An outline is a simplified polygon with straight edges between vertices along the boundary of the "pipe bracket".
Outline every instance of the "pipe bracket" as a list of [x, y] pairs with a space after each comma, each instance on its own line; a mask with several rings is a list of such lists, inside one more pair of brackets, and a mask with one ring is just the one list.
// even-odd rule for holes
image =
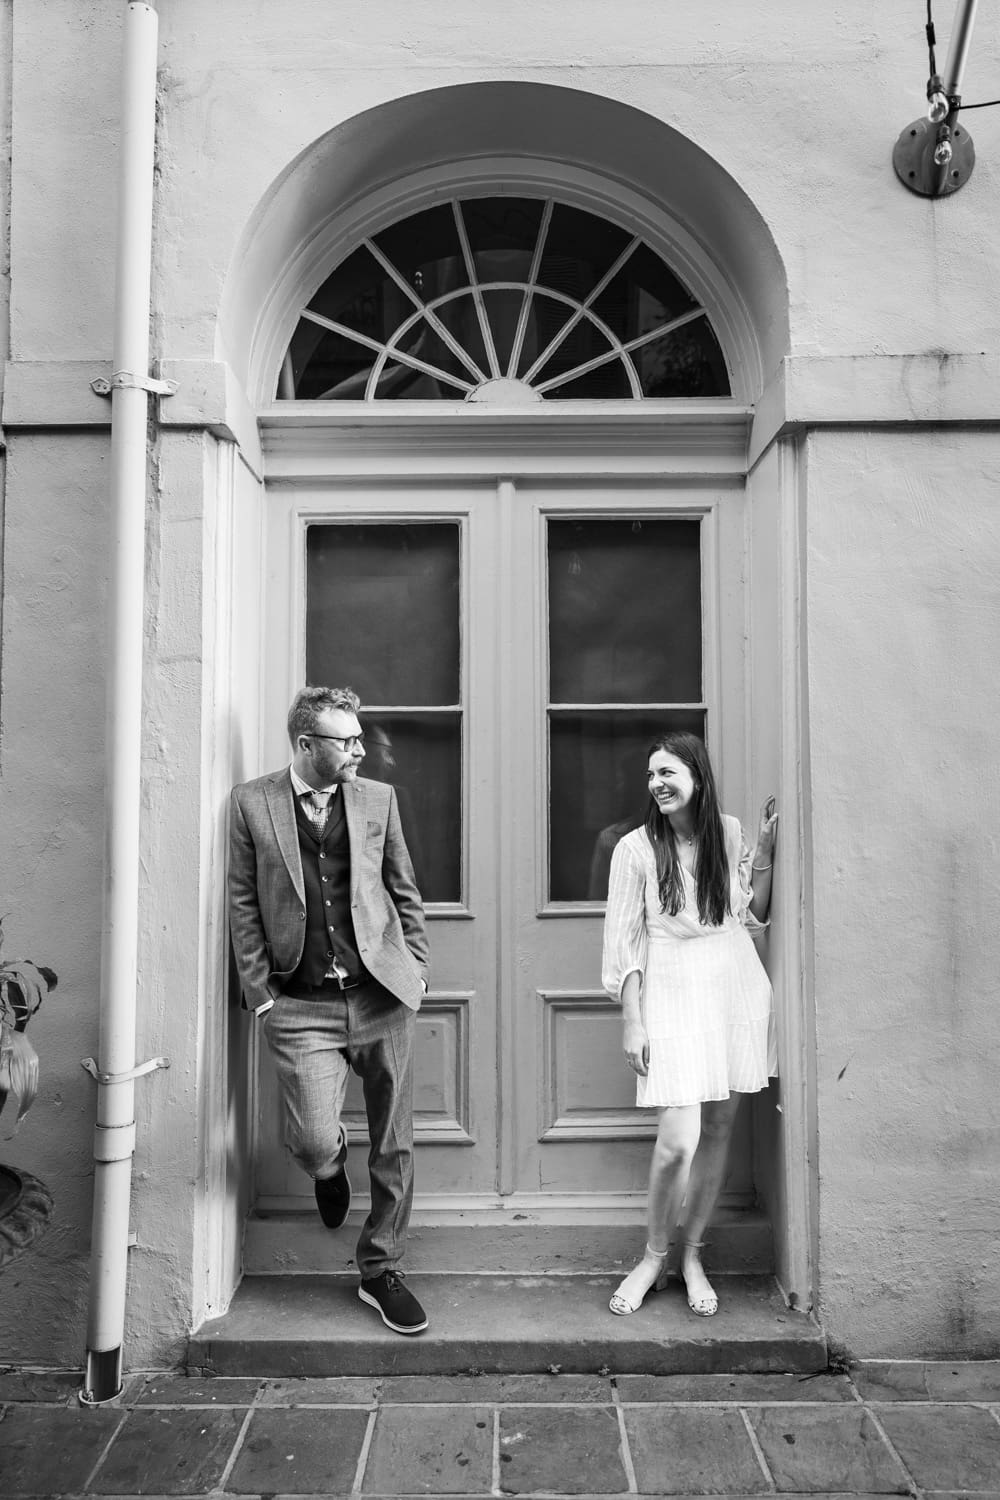
[[99, 1084], [104, 1085], [123, 1083], [145, 1075], [153, 1071], [170, 1067], [170, 1059], [161, 1055], [120, 1073], [109, 1073], [100, 1071], [95, 1060], [89, 1056], [81, 1061], [81, 1065]]
[[93, 1160], [99, 1164], [107, 1164], [130, 1159], [134, 1154], [136, 1142], [136, 1124], [134, 1120], [128, 1123], [113, 1126], [97, 1124], [94, 1131], [94, 1145]]
[[115, 389], [138, 389], [160, 396], [171, 396], [176, 393], [180, 383], [172, 380], [161, 380], [146, 376], [136, 376], [127, 371], [114, 372], [111, 378], [99, 377], [90, 382], [91, 388], [96, 395], [109, 398]]

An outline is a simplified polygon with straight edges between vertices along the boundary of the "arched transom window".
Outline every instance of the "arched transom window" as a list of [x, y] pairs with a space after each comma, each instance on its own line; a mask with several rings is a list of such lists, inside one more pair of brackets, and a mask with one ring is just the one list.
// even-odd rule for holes
[[283, 362], [278, 397], [299, 400], [460, 400], [512, 404], [556, 400], [729, 396], [727, 365], [706, 310], [643, 237], [591, 212], [548, 198], [489, 196], [456, 198], [418, 212], [366, 238], [326, 279], [301, 315]]

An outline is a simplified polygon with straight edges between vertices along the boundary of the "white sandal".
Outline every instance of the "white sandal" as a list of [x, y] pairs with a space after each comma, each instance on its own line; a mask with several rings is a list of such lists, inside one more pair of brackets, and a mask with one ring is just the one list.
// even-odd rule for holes
[[[719, 1304], [717, 1295], [705, 1278], [708, 1290], [695, 1298], [687, 1288], [687, 1281], [684, 1269], [684, 1259], [682, 1253], [681, 1268], [681, 1274], [684, 1279], [687, 1295], [688, 1307], [697, 1315], [703, 1317], [711, 1317], [717, 1313]], [[698, 1251], [703, 1248], [704, 1242], [685, 1242], [683, 1248]], [[699, 1254], [698, 1259], [698, 1265], [704, 1277], [704, 1269], [701, 1265]]]
[[[666, 1262], [670, 1247], [663, 1252], [654, 1252], [647, 1243], [643, 1259], [621, 1283], [610, 1299], [609, 1306], [611, 1312], [620, 1315], [628, 1315], [638, 1310], [650, 1289], [661, 1290], [666, 1280]], [[656, 1261], [657, 1265], [656, 1271], [642, 1289], [636, 1301], [633, 1293], [626, 1294], [625, 1289], [630, 1281], [641, 1271], [648, 1260]], [[641, 1285], [642, 1278], [638, 1278]]]

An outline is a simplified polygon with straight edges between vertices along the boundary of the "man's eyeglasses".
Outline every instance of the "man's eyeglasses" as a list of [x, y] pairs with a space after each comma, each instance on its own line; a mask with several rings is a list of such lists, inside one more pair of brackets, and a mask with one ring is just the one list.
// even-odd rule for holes
[[364, 745], [364, 733], [347, 737], [336, 736], [317, 732], [311, 732], [308, 737], [313, 738], [321, 738], [333, 741], [338, 744], [345, 753], [352, 751], [355, 747]]

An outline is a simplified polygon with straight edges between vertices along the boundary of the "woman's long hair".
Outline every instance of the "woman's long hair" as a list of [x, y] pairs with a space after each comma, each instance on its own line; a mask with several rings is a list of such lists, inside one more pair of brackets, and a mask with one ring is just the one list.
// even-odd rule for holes
[[[692, 802], [694, 833], [699, 842], [695, 875], [699, 920], [706, 925], [720, 926], [730, 909], [730, 877], [723, 826], [714, 776], [706, 748], [701, 740], [687, 732], [666, 732], [652, 743], [647, 753], [647, 763], [654, 753], [662, 751], [683, 762], [691, 772], [694, 782]], [[684, 906], [683, 874], [669, 822], [651, 795], [644, 825], [655, 854], [658, 890], [662, 910], [675, 916]]]

